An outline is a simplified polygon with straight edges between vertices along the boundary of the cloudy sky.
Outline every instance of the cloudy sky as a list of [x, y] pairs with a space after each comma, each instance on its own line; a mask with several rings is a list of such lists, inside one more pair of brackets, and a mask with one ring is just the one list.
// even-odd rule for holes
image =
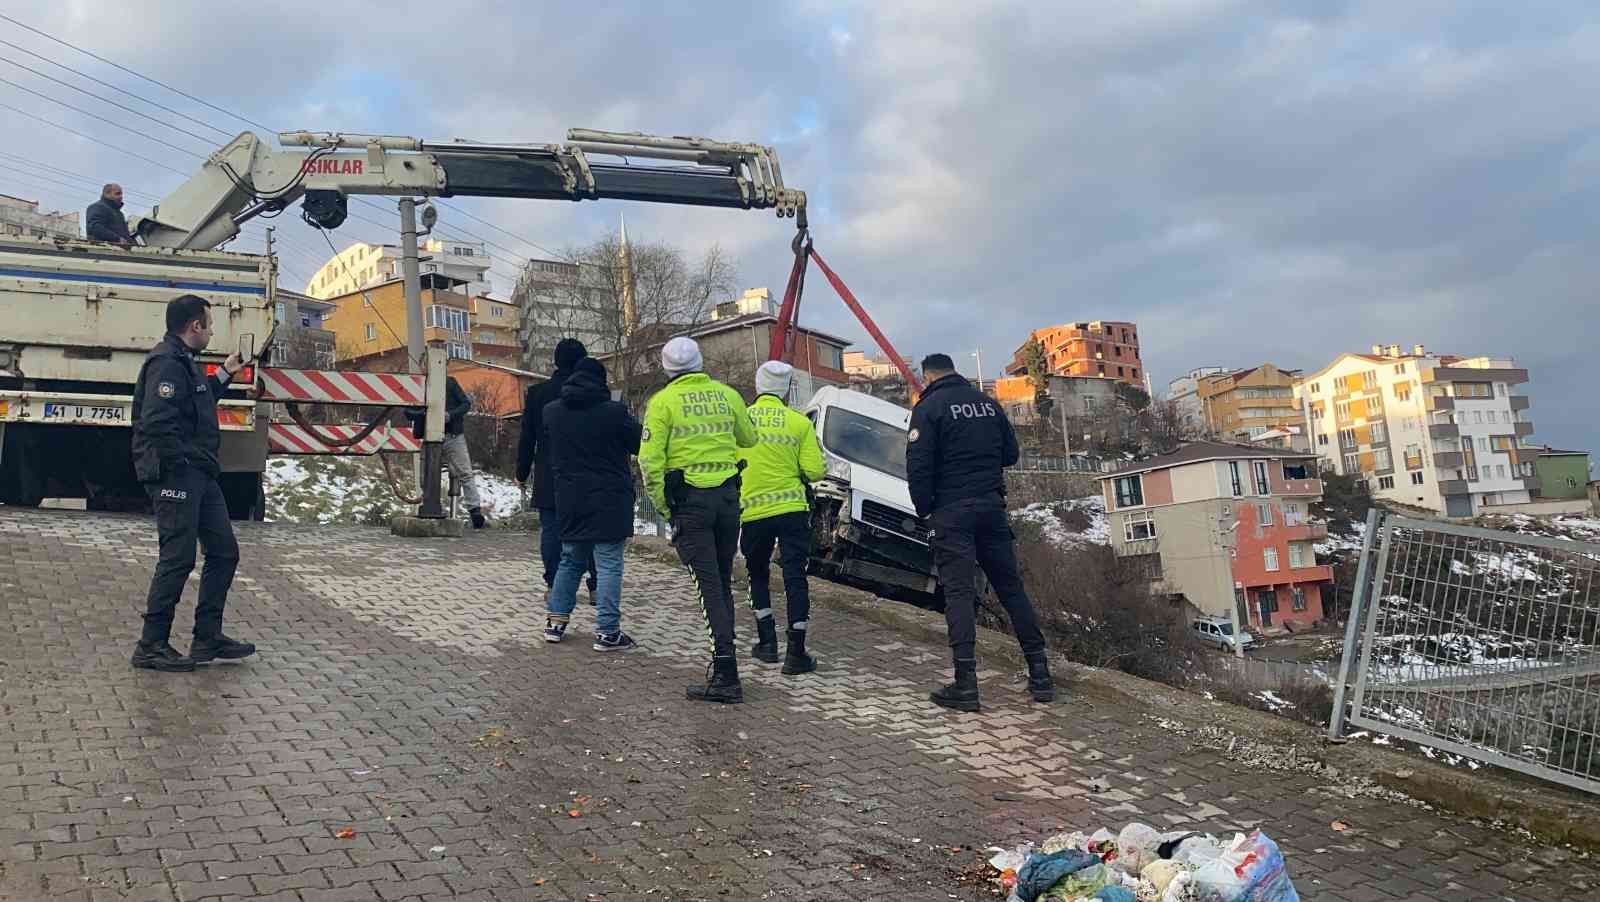
[[[1341, 352], [1389, 342], [1467, 354], [1511, 355], [1530, 370], [1538, 440], [1600, 451], [1594, 245], [1600, 125], [1600, 12], [1585, 2], [1133, 0], [1043, 3], [753, 3], [637, 4], [306, 2], [243, 4], [6, 0], [0, 12], [214, 104], [219, 113], [0, 20], [0, 75], [0, 190], [74, 208], [93, 198], [87, 182], [115, 177], [136, 191], [130, 209], [171, 190], [202, 154], [251, 122], [268, 127], [555, 142], [572, 126], [714, 137], [776, 144], [787, 182], [810, 192], [815, 243], [903, 351], [943, 350], [993, 373], [1032, 327], [1079, 319], [1135, 320], [1157, 384], [1200, 365], [1321, 367]], [[782, 288], [791, 227], [766, 213], [627, 206], [629, 234], [698, 250], [717, 241], [739, 258], [742, 283]], [[583, 242], [615, 226], [622, 204], [456, 201], [517, 239], [445, 209], [443, 226], [496, 241], [498, 282], [514, 269], [511, 256]], [[291, 283], [328, 256], [321, 237], [282, 218]], [[868, 341], [816, 277], [806, 311], [815, 324]], [[385, 210], [358, 206], [341, 240], [392, 240]], [[150, 107], [42, 61], [30, 51], [162, 103], [222, 132]], [[188, 136], [43, 79], [17, 62], [196, 132]], [[24, 88], [67, 102], [112, 122], [67, 109]]]

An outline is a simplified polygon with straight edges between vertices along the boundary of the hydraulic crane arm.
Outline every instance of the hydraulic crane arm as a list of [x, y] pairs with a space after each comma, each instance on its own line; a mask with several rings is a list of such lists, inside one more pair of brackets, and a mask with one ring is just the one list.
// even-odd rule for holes
[[239, 226], [260, 214], [277, 212], [300, 200], [307, 219], [324, 228], [335, 228], [346, 219], [348, 195], [475, 196], [573, 200], [610, 199], [747, 209], [774, 209], [780, 217], [794, 217], [805, 227], [805, 193], [784, 187], [775, 150], [761, 145], [573, 129], [565, 145], [501, 144], [332, 133], [281, 132], [279, 144], [306, 150], [274, 150], [255, 134], [245, 132], [207, 159], [200, 172], [159, 202], [148, 215], [129, 224], [148, 246], [193, 249], [213, 249], [238, 234]]

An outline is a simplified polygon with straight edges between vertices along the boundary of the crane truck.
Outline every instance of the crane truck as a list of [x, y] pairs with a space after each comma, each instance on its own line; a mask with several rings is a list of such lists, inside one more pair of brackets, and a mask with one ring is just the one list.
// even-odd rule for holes
[[[76, 239], [0, 238], [0, 503], [35, 507], [46, 497], [85, 498], [96, 509], [145, 504], [129, 455], [132, 390], [143, 357], [164, 335], [164, 304], [179, 293], [199, 294], [213, 304], [216, 332], [201, 365], [214, 368], [235, 348], [249, 356], [273, 334], [277, 269], [272, 257], [220, 251], [245, 222], [300, 204], [304, 220], [321, 229], [336, 229], [346, 220], [350, 195], [384, 195], [404, 198], [469, 196], [569, 200], [611, 199], [741, 209], [770, 209], [805, 228], [805, 193], [784, 186], [776, 152], [763, 145], [573, 129], [563, 144], [516, 144], [303, 131], [280, 133], [278, 148], [246, 131], [210, 156], [196, 173], [129, 226], [140, 244], [131, 248]], [[407, 431], [322, 428], [274, 424], [274, 402], [337, 402], [335, 385], [354, 386], [351, 394], [397, 392], [379, 404], [418, 403], [422, 393], [391, 377], [363, 379], [362, 374], [273, 369], [264, 364], [235, 382], [220, 405], [222, 485], [234, 518], [261, 515], [262, 476], [269, 453], [362, 453], [418, 449]], [[442, 378], [428, 392], [427, 402], [442, 404]]]

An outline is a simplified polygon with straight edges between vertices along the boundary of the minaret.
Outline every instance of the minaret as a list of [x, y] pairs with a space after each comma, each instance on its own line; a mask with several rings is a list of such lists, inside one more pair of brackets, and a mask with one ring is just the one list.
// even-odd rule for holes
[[623, 328], [624, 337], [631, 335], [638, 326], [638, 312], [636, 307], [635, 280], [631, 250], [628, 241], [626, 230], [625, 215], [621, 215], [619, 262], [624, 323]]

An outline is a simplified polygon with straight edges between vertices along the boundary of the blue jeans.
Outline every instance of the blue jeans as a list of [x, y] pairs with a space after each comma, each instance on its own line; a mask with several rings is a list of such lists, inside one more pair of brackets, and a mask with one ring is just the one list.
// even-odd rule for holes
[[[553, 586], [562, 553], [561, 529], [557, 509], [552, 508], [539, 508], [540, 528], [540, 551], [544, 582], [547, 588]], [[596, 571], [592, 557], [585, 565], [589, 575], [588, 586], [592, 593], [596, 588]]]
[[596, 596], [596, 632], [610, 634], [620, 631], [620, 602], [625, 539], [613, 542], [563, 542], [560, 561], [549, 596], [548, 611], [559, 617], [569, 617], [576, 604], [576, 593], [584, 571], [592, 559], [597, 579]]

